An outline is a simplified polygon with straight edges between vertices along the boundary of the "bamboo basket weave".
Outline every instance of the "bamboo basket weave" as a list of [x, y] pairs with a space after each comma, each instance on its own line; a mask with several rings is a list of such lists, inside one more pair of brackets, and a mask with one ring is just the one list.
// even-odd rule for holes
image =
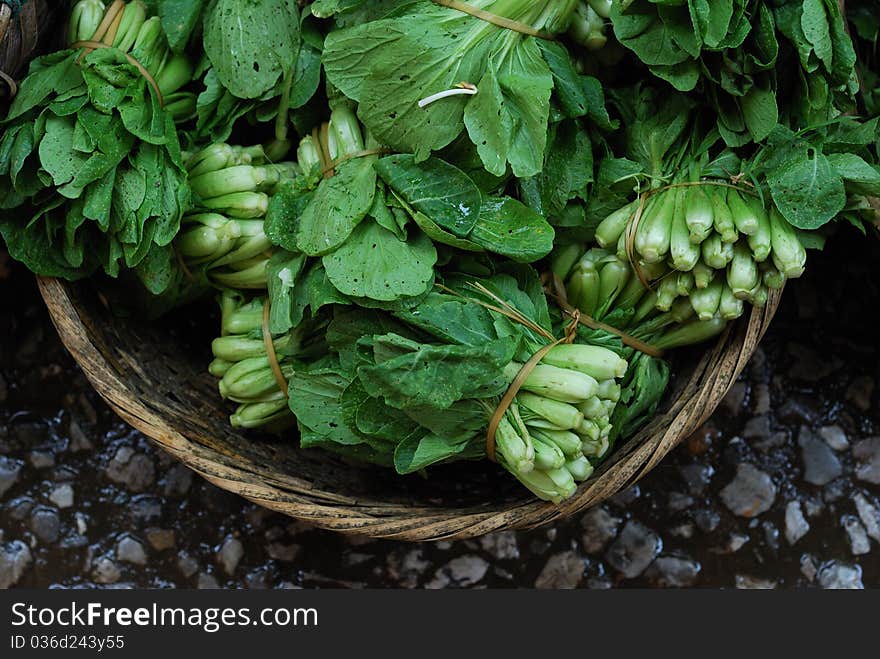
[[113, 316], [103, 304], [93, 284], [40, 279], [39, 287], [60, 337], [96, 389], [119, 416], [212, 483], [266, 507], [335, 531], [414, 541], [468, 538], [498, 530], [530, 528], [558, 520], [605, 500], [647, 474], [674, 446], [697, 430], [718, 405], [748, 361], [771, 320], [782, 296], [772, 291], [767, 304], [729, 327], [714, 344], [687, 352], [675, 363], [676, 377], [656, 417], [635, 436], [622, 443], [575, 495], [558, 506], [538, 501], [500, 469], [484, 462], [435, 468], [428, 480], [417, 476], [401, 478], [387, 470], [353, 464], [322, 450], [300, 450], [291, 436], [273, 440], [239, 431], [228, 425], [229, 407], [219, 398], [215, 379], [205, 371], [210, 356], [176, 341], [168, 328]]
[[[66, 10], [65, 3], [58, 0], [20, 0], [10, 4], [0, 3], [0, 71], [15, 81], [23, 74], [27, 64], [58, 36], [57, 21]], [[0, 80], [0, 111], [9, 99], [10, 89], [6, 81]], [[11, 4], [21, 8], [17, 13], [13, 11]]]

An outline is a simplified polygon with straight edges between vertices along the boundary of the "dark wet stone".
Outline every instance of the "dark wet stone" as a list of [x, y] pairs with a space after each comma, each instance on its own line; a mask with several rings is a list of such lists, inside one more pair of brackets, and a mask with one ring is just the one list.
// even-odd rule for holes
[[860, 519], [866, 530], [867, 535], [880, 543], [880, 509], [862, 493], [858, 492], [853, 498]]
[[760, 590], [767, 589], [775, 589], [778, 585], [776, 581], [768, 579], [763, 579], [749, 575], [737, 574], [735, 577], [735, 587], [738, 589], [756, 589]]
[[156, 521], [162, 516], [162, 501], [157, 497], [149, 495], [140, 495], [133, 498], [129, 506], [130, 513], [132, 520], [138, 523], [151, 523]]
[[35, 469], [45, 469], [55, 466], [56, 460], [54, 453], [52, 451], [44, 450], [36, 450], [29, 453], [29, 461]]
[[74, 418], [70, 422], [68, 432], [70, 439], [69, 451], [75, 452], [91, 451], [94, 449], [94, 445], [82, 428], [78, 420]]
[[751, 417], [746, 423], [742, 432], [742, 436], [747, 439], [766, 439], [770, 434], [771, 430], [769, 417], [765, 415]]
[[677, 467], [678, 471], [687, 484], [690, 494], [696, 496], [701, 495], [709, 484], [714, 473], [714, 469], [711, 465], [694, 463]]
[[769, 475], [749, 463], [742, 463], [738, 465], [736, 477], [721, 490], [720, 495], [723, 502], [733, 513], [739, 516], [749, 518], [754, 517], [768, 510], [772, 505], [776, 495], [776, 487]]
[[773, 523], [768, 520], [762, 521], [762, 528], [764, 532], [765, 544], [770, 548], [776, 552], [779, 548], [779, 530]]
[[9, 516], [14, 520], [21, 522], [28, 518], [29, 515], [35, 504], [34, 500], [26, 495], [12, 500], [7, 505], [7, 509], [9, 512]]
[[465, 555], [454, 559], [437, 570], [432, 580], [425, 587], [431, 589], [442, 588], [452, 585], [460, 587], [466, 587], [480, 582], [488, 572], [489, 564], [482, 558], [475, 555]]
[[618, 528], [622, 520], [613, 516], [602, 506], [596, 506], [588, 511], [581, 519], [581, 524], [584, 530], [582, 541], [584, 549], [587, 553], [596, 554], [602, 551], [608, 543], [616, 536]]
[[49, 500], [60, 509], [68, 508], [74, 506], [74, 491], [72, 485], [67, 483], [56, 486], [49, 495]]
[[824, 485], [839, 477], [843, 473], [842, 465], [838, 457], [829, 445], [815, 434], [807, 426], [801, 426], [798, 438], [798, 443], [801, 449], [802, 460], [804, 465], [804, 479], [809, 483], [816, 485]]
[[825, 426], [819, 429], [818, 434], [833, 450], [840, 452], [849, 448], [849, 443], [845, 432], [839, 425], [833, 425], [829, 426]]
[[177, 464], [170, 469], [162, 480], [163, 491], [165, 496], [179, 498], [187, 494], [191, 487], [193, 479], [193, 472], [188, 468], [181, 464]]
[[23, 542], [19, 540], [13, 540], [13, 541], [0, 545], [0, 590], [11, 588], [17, 584], [30, 566], [33, 560], [32, 554], [28, 546]]
[[583, 578], [585, 565], [582, 558], [572, 551], [566, 551], [551, 556], [543, 568], [535, 582], [535, 588], [542, 589], [572, 589], [577, 587]]
[[794, 398], [788, 398], [776, 412], [777, 418], [784, 423], [791, 425], [795, 425], [801, 423], [812, 423], [816, 418], [818, 406], [801, 401]]
[[872, 404], [872, 400], [875, 388], [875, 382], [870, 376], [860, 376], [853, 380], [847, 389], [846, 396], [848, 401], [852, 403], [860, 412], [866, 412], [870, 411]]
[[391, 580], [406, 588], [414, 588], [419, 582], [421, 577], [430, 565], [429, 561], [425, 559], [422, 548], [415, 547], [406, 551], [399, 550], [389, 553], [386, 560], [388, 574]]
[[22, 461], [9, 458], [4, 456], [0, 456], [0, 499], [16, 484], [20, 476], [23, 465]]
[[203, 572], [199, 574], [197, 582], [197, 589], [219, 589], [220, 585], [214, 575]]
[[300, 546], [295, 544], [285, 544], [277, 542], [275, 543], [271, 543], [266, 546], [266, 552], [269, 558], [283, 562], [293, 562], [296, 558], [300, 551]]
[[626, 523], [617, 539], [611, 545], [606, 553], [606, 561], [626, 578], [634, 578], [642, 574], [662, 550], [662, 540], [655, 532], [638, 521], [631, 520]]
[[224, 541], [217, 554], [217, 561], [226, 573], [230, 576], [234, 574], [237, 567], [244, 554], [244, 547], [241, 541], [237, 538], [228, 536]]
[[106, 473], [110, 480], [124, 486], [132, 492], [143, 492], [155, 481], [155, 465], [152, 458], [142, 453], [138, 453], [132, 448], [128, 446], [121, 446], [116, 452], [114, 456], [107, 466]]
[[720, 526], [721, 518], [716, 510], [705, 508], [701, 508], [693, 512], [694, 521], [699, 529], [705, 533], [710, 533]]
[[799, 501], [791, 501], [786, 505], [785, 514], [785, 536], [789, 545], [794, 545], [809, 532], [810, 528], [809, 524], [804, 516], [801, 505]]
[[60, 538], [61, 522], [57, 509], [44, 506], [40, 506], [32, 510], [30, 517], [30, 528], [32, 532], [41, 542], [50, 544], [55, 542]]
[[45, 423], [41, 422], [30, 422], [26, 421], [15, 424], [13, 428], [13, 434], [19, 444], [26, 449], [32, 449], [45, 443], [48, 439], [48, 429]]
[[699, 562], [689, 558], [682, 558], [674, 556], [659, 556], [646, 571], [645, 576], [655, 584], [664, 587], [676, 587], [680, 588], [693, 586], [697, 581], [702, 567]]
[[841, 523], [847, 535], [851, 550], [853, 555], [861, 555], [868, 554], [871, 549], [869, 539], [865, 528], [857, 517], [853, 515], [846, 515], [842, 518]]
[[831, 561], [823, 565], [818, 572], [818, 581], [822, 588], [827, 589], [863, 589], [862, 576], [862, 568], [858, 565], [850, 565], [836, 561]]
[[810, 554], [803, 554], [800, 559], [800, 570], [804, 577], [811, 583], [815, 581], [818, 571], [815, 560]]
[[495, 559], [500, 560], [511, 560], [518, 559], [520, 555], [516, 534], [511, 531], [505, 531], [482, 536], [479, 540], [481, 548]]
[[147, 563], [147, 556], [146, 551], [142, 543], [131, 535], [124, 535], [118, 542], [116, 548], [116, 558], [120, 561], [142, 566]]
[[680, 512], [690, 507], [694, 504], [694, 500], [691, 496], [678, 492], [670, 492], [668, 499], [668, 508], [670, 512]]
[[192, 577], [199, 569], [199, 564], [190, 554], [184, 551], [178, 553], [177, 567], [183, 576], [187, 578]]
[[738, 380], [731, 388], [722, 401], [722, 405], [725, 410], [732, 415], [737, 415], [743, 411], [744, 403], [749, 389], [747, 381]]
[[852, 453], [855, 458], [860, 461], [855, 472], [856, 478], [863, 481], [877, 485], [880, 485], [880, 437], [873, 437], [858, 442], [854, 444]]
[[161, 552], [175, 547], [176, 543], [175, 531], [169, 529], [153, 528], [147, 528], [144, 532], [147, 541], [154, 550]]
[[633, 485], [633, 486], [616, 494], [608, 500], [619, 507], [625, 507], [638, 499], [641, 495], [641, 491], [638, 485]]
[[92, 577], [96, 583], [103, 584], [112, 584], [118, 582], [122, 575], [121, 571], [115, 562], [111, 559], [107, 557], [101, 557], [95, 563], [92, 573]]

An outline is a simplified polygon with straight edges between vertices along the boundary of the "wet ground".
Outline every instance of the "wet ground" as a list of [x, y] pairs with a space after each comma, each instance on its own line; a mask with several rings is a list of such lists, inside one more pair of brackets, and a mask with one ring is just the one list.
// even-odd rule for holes
[[877, 340], [880, 247], [851, 235], [834, 242], [822, 256], [812, 256], [807, 277], [790, 285], [781, 311], [751, 365], [713, 418], [637, 486], [617, 496], [612, 502], [560, 525], [529, 532], [495, 534], [475, 541], [414, 544], [341, 537], [271, 513], [204, 482], [117, 420], [90, 388], [57, 339], [30, 277], [17, 267], [5, 274], [0, 261], [0, 564], [0, 587], [101, 586], [110, 587], [583, 587], [684, 586], [762, 588], [880, 586], [880, 415], [876, 406], [880, 356]]

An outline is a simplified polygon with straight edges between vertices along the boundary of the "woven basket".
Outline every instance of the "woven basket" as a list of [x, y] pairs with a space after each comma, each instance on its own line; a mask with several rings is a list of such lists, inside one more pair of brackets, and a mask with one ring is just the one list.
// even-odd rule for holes
[[[0, 3], [0, 71], [13, 79], [17, 79], [23, 74], [27, 64], [56, 38], [58, 32], [55, 28], [56, 22], [66, 10], [66, 3], [56, 0], [26, 0], [16, 16], [9, 5]], [[8, 100], [10, 89], [6, 82], [0, 79], [0, 108]]]
[[292, 438], [266, 438], [234, 430], [228, 423], [229, 408], [218, 396], [215, 380], [207, 372], [209, 336], [195, 343], [179, 336], [175, 324], [154, 325], [112, 316], [92, 284], [39, 279], [40, 290], [62, 340], [99, 393], [122, 418], [214, 484], [264, 506], [334, 531], [414, 541], [467, 538], [499, 530], [533, 527], [569, 516], [617, 493], [651, 470], [672, 448], [695, 431], [715, 409], [746, 364], [770, 322], [781, 298], [778, 292], [771, 293], [767, 306], [731, 326], [713, 347], [685, 352], [675, 364], [677, 375], [658, 416], [638, 434], [620, 446], [575, 495], [559, 506], [537, 501], [514, 480], [489, 463], [460, 464], [432, 469], [430, 479], [398, 477], [386, 470], [352, 464], [321, 450], [299, 450]]

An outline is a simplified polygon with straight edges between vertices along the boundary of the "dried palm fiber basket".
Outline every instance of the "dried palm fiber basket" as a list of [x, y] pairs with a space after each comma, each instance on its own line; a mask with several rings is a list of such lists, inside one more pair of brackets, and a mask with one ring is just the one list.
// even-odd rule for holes
[[122, 418], [214, 484], [264, 506], [334, 531], [414, 541], [467, 538], [499, 530], [533, 527], [567, 517], [622, 490], [652, 469], [672, 448], [699, 428], [720, 402], [750, 358], [780, 302], [780, 292], [771, 292], [767, 305], [731, 325], [716, 342], [687, 351], [674, 362], [676, 377], [654, 419], [632, 438], [619, 442], [614, 452], [574, 496], [557, 506], [537, 500], [511, 478], [485, 463], [464, 463], [432, 469], [430, 479], [397, 477], [388, 470], [352, 464], [322, 450], [300, 450], [292, 437], [268, 438], [236, 430], [228, 422], [229, 407], [218, 396], [216, 380], [208, 374], [210, 334], [190, 343], [176, 334], [182, 324], [173, 319], [156, 324], [117, 317], [109, 312], [94, 284], [40, 278], [40, 290], [63, 341], [98, 392]]
[[30, 60], [43, 52], [58, 36], [56, 22], [65, 12], [65, 3], [58, 0], [0, 0], [0, 110], [7, 103], [16, 90], [15, 81], [23, 75]]

